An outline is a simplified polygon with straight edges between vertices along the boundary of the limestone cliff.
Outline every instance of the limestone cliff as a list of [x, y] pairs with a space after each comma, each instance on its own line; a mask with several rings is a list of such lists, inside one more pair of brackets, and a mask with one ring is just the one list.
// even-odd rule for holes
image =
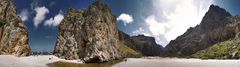
[[108, 10], [107, 6], [99, 2], [95, 2], [86, 9], [69, 9], [67, 15], [60, 24], [59, 31], [55, 48], [53, 54], [61, 58], [68, 59], [80, 59], [86, 62], [86, 63], [91, 62], [103, 62], [120, 58], [121, 56], [119, 52], [118, 45], [118, 30], [116, 26], [116, 20], [109, 8]]
[[26, 56], [31, 54], [31, 50], [28, 41], [28, 30], [27, 28], [21, 20], [16, 14], [16, 8], [12, 2], [10, 1], [12, 0], [0, 0], [0, 54], [8, 54], [18, 56]]

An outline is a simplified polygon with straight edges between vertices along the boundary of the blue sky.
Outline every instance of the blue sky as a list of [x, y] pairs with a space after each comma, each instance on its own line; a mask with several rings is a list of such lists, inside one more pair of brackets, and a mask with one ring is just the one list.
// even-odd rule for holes
[[[102, 0], [103, 3], [107, 4], [112, 11], [113, 15], [115, 15], [117, 20], [117, 25], [119, 29], [127, 33], [132, 36], [142, 34], [149, 36], [155, 37], [158, 44], [165, 46], [167, 45], [169, 41], [174, 39], [178, 36], [184, 33], [189, 27], [193, 27], [200, 23], [201, 20], [210, 5], [210, 4], [214, 4], [224, 8], [228, 11], [233, 15], [240, 15], [240, 2], [239, 0]], [[15, 5], [16, 5], [18, 14], [27, 26], [29, 30], [29, 40], [31, 47], [33, 51], [51, 51], [53, 50], [58, 32], [58, 25], [64, 17], [66, 13], [69, 8], [75, 8], [82, 9], [86, 8], [96, 0], [70, 0], [72, 1], [66, 0], [13, 0]]]

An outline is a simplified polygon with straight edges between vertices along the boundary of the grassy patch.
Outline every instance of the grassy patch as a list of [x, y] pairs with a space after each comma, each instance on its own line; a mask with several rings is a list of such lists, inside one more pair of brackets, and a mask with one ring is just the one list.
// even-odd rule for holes
[[202, 50], [192, 55], [192, 57], [206, 59], [238, 59], [240, 56], [240, 41], [235, 39], [231, 39], [220, 43], [215, 44], [211, 47], [208, 48], [204, 50]]
[[126, 56], [124, 57], [133, 58], [137, 58], [142, 57], [142, 54], [130, 48], [125, 45], [125, 42], [120, 41], [119, 44], [119, 49], [122, 55]]

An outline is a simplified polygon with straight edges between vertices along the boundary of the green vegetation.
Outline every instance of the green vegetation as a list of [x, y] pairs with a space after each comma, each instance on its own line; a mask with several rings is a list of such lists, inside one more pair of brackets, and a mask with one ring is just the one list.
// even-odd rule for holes
[[123, 55], [128, 58], [138, 58], [142, 56], [142, 54], [130, 48], [125, 45], [127, 43], [120, 41], [119, 44], [119, 49], [122, 55]]
[[0, 19], [0, 27], [4, 26], [6, 24], [6, 20], [4, 19]]
[[192, 55], [192, 57], [204, 59], [239, 59], [240, 57], [240, 40], [235, 39], [231, 39], [229, 40], [215, 44], [212, 46], [204, 50], [202, 50]]

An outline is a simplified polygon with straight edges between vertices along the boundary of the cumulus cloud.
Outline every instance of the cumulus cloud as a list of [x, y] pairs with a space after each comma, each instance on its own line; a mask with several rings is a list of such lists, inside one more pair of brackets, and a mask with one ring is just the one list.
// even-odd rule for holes
[[117, 19], [117, 21], [123, 21], [124, 25], [126, 26], [128, 24], [133, 22], [134, 20], [132, 16], [133, 15], [125, 14], [127, 13], [122, 13]]
[[147, 26], [151, 33], [151, 35], [155, 37], [158, 43], [164, 46], [165, 46], [169, 43], [168, 42], [183, 34], [189, 27], [193, 27], [200, 23], [202, 18], [205, 14], [209, 7], [213, 2], [212, 0], [152, 0], [153, 8], [153, 14], [147, 17], [146, 17], [145, 21]]
[[17, 16], [20, 16], [21, 20], [24, 21], [28, 20], [29, 14], [30, 14], [28, 10], [27, 9], [23, 9], [19, 15]]
[[150, 34], [146, 33], [145, 32], [143, 28], [141, 27], [136, 30], [132, 32], [133, 37], [134, 36], [141, 35], [150, 36]]
[[54, 17], [49, 19], [45, 21], [44, 26], [50, 26], [48, 27], [54, 26], [52, 27], [58, 26], [63, 19], [64, 19], [64, 16], [61, 12], [59, 13], [55, 16]]
[[155, 16], [149, 16], [149, 17], [145, 19], [146, 24], [148, 25], [148, 29], [149, 29], [152, 35], [151, 36], [155, 37], [156, 42], [161, 45], [164, 45], [165, 47], [165, 43], [166, 45], [168, 41], [166, 39], [164, 35], [167, 31], [168, 26], [167, 28], [168, 23], [160, 23], [156, 20]]
[[38, 27], [39, 24], [42, 23], [42, 22], [45, 18], [46, 14], [50, 12], [49, 11], [45, 6], [41, 7], [37, 7], [34, 9], [36, 13], [36, 16], [34, 18], [34, 26], [37, 27]]

